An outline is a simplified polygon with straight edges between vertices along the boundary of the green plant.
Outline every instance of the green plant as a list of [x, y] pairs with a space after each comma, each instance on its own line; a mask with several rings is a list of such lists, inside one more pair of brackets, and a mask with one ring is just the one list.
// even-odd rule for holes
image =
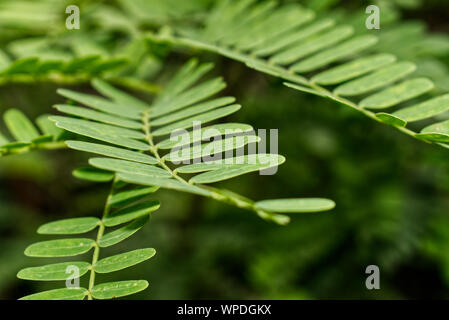
[[[69, 101], [64, 104], [56, 104], [55, 108], [66, 115], [43, 115], [36, 119], [40, 132], [20, 110], [11, 109], [4, 113], [4, 121], [11, 137], [0, 134], [0, 157], [33, 151], [66, 148], [97, 156], [89, 160], [89, 165], [75, 169], [72, 174], [80, 179], [111, 184], [101, 217], [83, 217], [60, 220], [41, 225], [38, 234], [69, 236], [97, 232], [82, 238], [65, 238], [34, 243], [25, 250], [26, 256], [54, 258], [91, 254], [87, 260], [68, 261], [23, 269], [17, 274], [20, 279], [43, 281], [66, 281], [73, 266], [79, 271], [79, 276], [90, 275], [87, 285], [78, 289], [61, 288], [29, 295], [22, 299], [107, 299], [138, 293], [149, 285], [144, 279], [97, 283], [96, 274], [116, 272], [149, 259], [156, 253], [152, 248], [138, 249], [107, 257], [107, 248], [128, 239], [148, 222], [152, 213], [159, 208], [159, 201], [152, 198], [158, 189], [167, 189], [212, 199], [255, 213], [263, 219], [285, 226], [290, 220], [286, 213], [326, 211], [334, 207], [334, 201], [317, 198], [300, 198], [254, 201], [233, 191], [210, 185], [242, 175], [276, 167], [284, 163], [285, 157], [275, 154], [233, 155], [261, 141], [251, 125], [223, 121], [240, 109], [233, 97], [216, 97], [226, 86], [221, 78], [199, 81], [212, 68], [212, 64], [200, 64], [194, 59], [185, 64], [167, 83], [156, 84], [152, 82], [163, 66], [172, 64], [166, 58], [172, 47], [206, 51], [244, 63], [249, 67], [281, 79], [288, 87], [346, 105], [372, 119], [387, 124], [412, 137], [448, 148], [449, 122], [445, 119], [449, 106], [449, 94], [441, 94], [447, 86], [447, 72], [438, 68], [446, 65], [435, 57], [447, 53], [448, 37], [426, 35], [421, 24], [398, 22], [396, 8], [390, 8], [388, 24], [398, 24], [395, 29], [375, 36], [357, 27], [365, 16], [346, 12], [327, 11], [336, 1], [308, 1], [306, 5], [321, 11], [320, 15], [302, 6], [262, 1], [220, 1], [212, 10], [208, 10], [209, 1], [184, 1], [179, 7], [177, 1], [115, 1], [110, 3], [78, 2], [86, 14], [83, 21], [89, 27], [72, 34], [63, 28], [51, 29], [49, 25], [61, 20], [63, 4], [53, 0], [45, 0], [40, 3], [20, 0], [0, 2], [0, 25], [4, 30], [0, 36], [0, 85], [14, 85], [52, 83], [60, 86], [89, 84], [101, 95], [84, 93], [79, 90], [59, 89], [58, 93]], [[266, 263], [275, 273], [284, 260], [273, 254], [267, 261], [259, 256], [254, 268], [261, 283], [268, 279], [257, 267]], [[216, 161], [179, 165], [179, 162], [207, 158], [223, 152], [232, 152], [231, 163]], [[415, 234], [405, 229], [397, 246], [408, 252]], [[32, 6], [37, 18], [22, 16], [23, 6]], [[317, 247], [323, 252], [333, 245], [329, 238], [317, 243]], [[210, 123], [207, 128], [196, 129], [196, 123]], [[381, 226], [379, 233], [392, 237]], [[420, 77], [409, 79], [415, 69]], [[161, 79], [168, 78], [169, 72], [161, 72]], [[312, 259], [302, 251], [298, 256]], [[229, 138], [225, 130], [234, 131]], [[283, 280], [294, 278], [292, 273]], [[172, 134], [184, 130], [181, 135]]]
[[[425, 78], [418, 78], [401, 81], [415, 71], [416, 65], [411, 62], [396, 62], [397, 58], [390, 54], [361, 55], [376, 44], [378, 38], [373, 35], [364, 35], [353, 37], [354, 28], [348, 25], [336, 26], [333, 19], [323, 19], [314, 22], [315, 13], [298, 5], [283, 6], [273, 9], [274, 4], [266, 3], [255, 4], [251, 1], [243, 1], [236, 5], [231, 1], [221, 1], [212, 11], [201, 27], [191, 29], [187, 32], [183, 29], [164, 29], [158, 34], [149, 34], [148, 39], [154, 41], [210, 51], [244, 63], [249, 67], [288, 81], [285, 85], [294, 89], [327, 98], [350, 107], [377, 121], [390, 125], [410, 136], [446, 147], [449, 140], [449, 122], [445, 121], [426, 126], [418, 133], [406, 127], [408, 123], [431, 118], [449, 110], [449, 98], [447, 94], [430, 98], [420, 102], [414, 99], [430, 92], [434, 87], [433, 81]], [[398, 110], [391, 113], [377, 111], [394, 107]], [[402, 108], [397, 107], [410, 100], [412, 104]]]
[[[26, 255], [32, 257], [69, 257], [79, 255], [94, 250], [91, 262], [79, 261], [72, 261], [22, 269], [17, 275], [20, 279], [43, 281], [54, 281], [70, 279], [71, 273], [76, 269], [75, 278], [79, 278], [90, 272], [88, 288], [83, 288], [78, 286], [50, 290], [30, 295], [22, 298], [24, 300], [82, 300], [87, 296], [89, 300], [94, 299], [109, 299], [129, 295], [144, 290], [148, 285], [147, 280], [129, 280], [95, 284], [95, 273], [109, 273], [123, 269], [144, 261], [152, 257], [156, 252], [153, 248], [139, 249], [126, 252], [99, 260], [100, 248], [105, 248], [116, 244], [131, 236], [147, 223], [151, 213], [159, 208], [159, 202], [154, 200], [145, 202], [135, 203], [138, 199], [155, 192], [158, 188], [136, 188], [129, 190], [123, 190], [123, 184], [118, 183], [118, 179], [114, 179], [111, 190], [106, 201], [104, 210], [101, 219], [94, 217], [86, 217], [61, 220], [45, 224], [38, 229], [38, 233], [50, 235], [67, 235], [82, 234], [98, 228], [96, 239], [84, 238], [67, 238], [40, 242], [30, 245], [25, 251]], [[104, 234], [106, 227], [113, 227], [128, 222], [132, 222], [111, 232]], [[87, 175], [92, 176], [91, 172]]]
[[[182, 161], [198, 159], [240, 149], [246, 145], [261, 141], [251, 126], [239, 123], [220, 123], [199, 129], [194, 128], [196, 123], [205, 124], [222, 118], [241, 109], [232, 96], [207, 100], [226, 87], [221, 77], [195, 84], [211, 68], [211, 64], [199, 64], [192, 59], [177, 73], [151, 105], [113, 87], [100, 79], [95, 79], [92, 84], [105, 98], [64, 89], [57, 91], [71, 102], [78, 102], [90, 108], [68, 104], [54, 106], [60, 111], [70, 116], [51, 116], [57, 127], [89, 140], [66, 140], [65, 143], [69, 148], [103, 156], [89, 159], [90, 167], [79, 168], [73, 172], [76, 177], [98, 182], [112, 181], [112, 186], [101, 218], [87, 217], [57, 221], [40, 226], [37, 233], [70, 235], [86, 233], [98, 227], [96, 240], [85, 238], [72, 238], [39, 242], [27, 247], [25, 254], [32, 257], [66, 257], [80, 255], [94, 249], [91, 263], [79, 261], [61, 263], [23, 269], [18, 274], [19, 278], [30, 280], [63, 280], [67, 278], [66, 269], [72, 266], [78, 268], [80, 277], [90, 271], [89, 288], [68, 288], [56, 289], [27, 296], [23, 299], [82, 299], [87, 298], [106, 299], [128, 295], [145, 289], [149, 283], [143, 280], [95, 284], [95, 274], [117, 271], [151, 258], [155, 253], [154, 249], [139, 249], [99, 260], [100, 249], [119, 243], [138, 231], [149, 220], [149, 215], [159, 207], [159, 202], [154, 200], [142, 202], [143, 198], [161, 188], [171, 189], [207, 197], [255, 212], [259, 217], [284, 225], [289, 222], [289, 217], [281, 213], [325, 211], [334, 208], [334, 201], [317, 198], [277, 199], [255, 202], [231, 191], [213, 187], [208, 184], [229, 179], [244, 174], [276, 167], [284, 162], [285, 158], [276, 154], [259, 154], [238, 155], [222, 160], [204, 161], [172, 168], [171, 164]], [[4, 118], [13, 132], [34, 132], [31, 122], [16, 111], [9, 111]], [[30, 141], [20, 144], [22, 152], [45, 147], [37, 143], [34, 135], [25, 136], [17, 135], [17, 139]], [[188, 146], [180, 156], [177, 150], [162, 155], [161, 150], [170, 150], [179, 144]], [[181, 129], [193, 129], [178, 135], [184, 139], [161, 138]], [[105, 234], [105, 229], [129, 222], [130, 224]], [[121, 191], [124, 185], [140, 185]], [[11, 144], [2, 147], [11, 154]], [[197, 174], [187, 180], [184, 174]], [[12, 118], [10, 113], [21, 115]], [[90, 142], [91, 138], [102, 143]], [[212, 138], [213, 142], [202, 142]], [[234, 134], [229, 137], [229, 129]]]

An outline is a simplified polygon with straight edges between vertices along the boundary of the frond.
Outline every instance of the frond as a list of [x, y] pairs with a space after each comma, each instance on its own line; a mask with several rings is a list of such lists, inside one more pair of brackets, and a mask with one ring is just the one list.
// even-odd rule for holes
[[[445, 64], [440, 60], [449, 54], [449, 37], [447, 34], [428, 31], [426, 25], [423, 21], [406, 21], [399, 19], [400, 14], [394, 6], [389, 2], [377, 3], [382, 13], [382, 25], [381, 29], [375, 31], [379, 39], [378, 43], [370, 49], [374, 52], [381, 53], [388, 52], [394, 54], [398, 59], [403, 60], [411, 61], [415, 63], [417, 68], [414, 74], [421, 77], [429, 77], [435, 84], [435, 92], [438, 93], [449, 91], [449, 70]], [[375, 32], [364, 27], [367, 16], [364, 10], [358, 10], [355, 12], [337, 11], [334, 9], [320, 14], [334, 17], [338, 23], [348, 24], [353, 27], [357, 35], [368, 34]]]
[[449, 110], [449, 94], [434, 97], [430, 96], [434, 87], [433, 82], [425, 78], [410, 78], [416, 67], [415, 63], [398, 61], [394, 55], [379, 53], [371, 54], [378, 40], [374, 35], [354, 35], [354, 28], [348, 25], [336, 26], [334, 20], [330, 19], [315, 20], [315, 13], [298, 5], [286, 5], [275, 8], [272, 2], [255, 3], [250, 0], [241, 2], [222, 1], [213, 9], [204, 25], [185, 34], [181, 32], [148, 36], [152, 40], [166, 42], [211, 51], [242, 62], [254, 69], [287, 80], [286, 85], [292, 88], [328, 98], [350, 107], [377, 121], [390, 125], [413, 137], [446, 147], [449, 140], [449, 121], [444, 121], [428, 125], [415, 131], [407, 127], [408, 124], [437, 117]]
[[48, 115], [41, 115], [36, 120], [37, 128], [19, 109], [9, 109], [4, 113], [3, 118], [6, 126], [9, 131], [10, 138], [0, 132], [0, 157], [8, 155], [22, 153], [34, 150], [45, 150], [61, 148], [65, 147], [63, 140], [63, 130], [57, 127], [53, 122], [48, 119]]
[[[196, 83], [212, 67], [209, 63], [199, 65], [194, 59], [183, 66], [167, 85], [164, 91], [149, 104], [115, 88], [98, 78], [91, 83], [104, 97], [81, 93], [61, 88], [58, 93], [71, 100], [88, 107], [73, 105], [55, 105], [57, 109], [69, 116], [54, 116], [50, 117], [60, 128], [88, 138], [88, 141], [79, 140], [66, 142], [69, 148], [100, 155], [89, 160], [90, 166], [103, 170], [114, 172], [119, 180], [140, 185], [156, 186], [205, 196], [256, 212], [262, 218], [284, 224], [289, 221], [289, 217], [277, 213], [288, 212], [308, 212], [332, 209], [335, 203], [326, 199], [277, 200], [278, 208], [264, 205], [228, 191], [207, 185], [249, 173], [269, 169], [280, 165], [286, 160], [283, 156], [276, 154], [241, 154], [244, 147], [248, 148], [261, 140], [250, 125], [239, 123], [215, 122], [239, 110], [241, 106], [236, 104], [233, 97], [212, 98], [224, 88], [225, 84], [220, 77]], [[224, 159], [213, 158], [225, 154]]]
[[[37, 233], [45, 235], [61, 235], [71, 237], [34, 243], [26, 248], [25, 255], [32, 257], [53, 258], [78, 256], [93, 251], [91, 262], [80, 260], [50, 264], [42, 266], [26, 268], [19, 271], [17, 277], [24, 280], [45, 281], [65, 281], [76, 278], [81, 278], [90, 272], [89, 288], [77, 287], [66, 287], [37, 293], [26, 296], [20, 300], [82, 300], [86, 298], [91, 299], [108, 299], [126, 296], [144, 290], [148, 285], [147, 280], [130, 280], [95, 284], [95, 275], [114, 272], [124, 269], [145, 261], [154, 256], [156, 252], [153, 248], [138, 249], [99, 259], [101, 248], [113, 246], [127, 239], [139, 230], [149, 221], [151, 213], [157, 210], [161, 204], [155, 200], [145, 200], [147, 196], [157, 191], [158, 187], [134, 187], [130, 188], [114, 181], [109, 195], [106, 202], [103, 215], [100, 219], [96, 217], [86, 217], [66, 219], [44, 224], [38, 228]], [[96, 230], [98, 235], [94, 239], [87, 237], [72, 237], [76, 235], [84, 234]], [[106, 228], [114, 227], [121, 226], [112, 231], [105, 233]]]

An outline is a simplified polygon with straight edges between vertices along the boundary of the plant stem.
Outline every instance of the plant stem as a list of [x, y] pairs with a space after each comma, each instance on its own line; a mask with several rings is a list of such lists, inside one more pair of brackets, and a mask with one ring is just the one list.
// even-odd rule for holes
[[108, 216], [110, 209], [109, 203], [113, 193], [114, 187], [117, 181], [117, 178], [115, 178], [112, 183], [104, 208], [104, 209], [97, 234], [95, 247], [92, 259], [91, 267], [91, 271], [89, 280], [88, 295], [88, 300], [92, 300], [91, 290], [92, 290], [95, 284], [95, 275], [94, 266], [98, 260], [100, 252], [99, 240], [101, 239], [103, 235], [105, 230], [104, 219]]

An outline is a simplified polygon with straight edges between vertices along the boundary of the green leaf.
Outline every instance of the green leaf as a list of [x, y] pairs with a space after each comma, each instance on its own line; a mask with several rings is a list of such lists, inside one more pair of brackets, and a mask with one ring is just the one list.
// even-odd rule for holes
[[386, 113], [376, 113], [376, 118], [381, 121], [381, 122], [392, 126], [399, 127], [405, 127], [407, 123], [406, 121], [394, 115]]
[[97, 262], [94, 266], [94, 271], [98, 273], [108, 273], [124, 269], [142, 262], [148, 260], [156, 254], [156, 250], [152, 248], [148, 248], [146, 249], [139, 249], [124, 253], [105, 258]]
[[441, 122], [430, 125], [424, 128], [421, 132], [421, 133], [416, 135], [418, 138], [437, 142], [449, 142], [449, 120], [448, 120]]
[[72, 239], [62, 239], [46, 241], [36, 243], [29, 246], [25, 249], [25, 255], [33, 257], [62, 257], [73, 256], [85, 253], [95, 246], [95, 242], [91, 239], [83, 238], [74, 238]]
[[4, 119], [5, 123], [13, 137], [17, 140], [21, 142], [30, 142], [34, 139], [40, 136], [39, 132], [37, 130], [29, 119], [20, 111], [16, 109], [10, 109], [4, 113]]
[[407, 107], [393, 113], [396, 116], [406, 121], [411, 122], [429, 118], [449, 110], [449, 93], [441, 96], [431, 99], [413, 106]]
[[143, 112], [149, 109], [150, 106], [144, 102], [122, 91], [115, 88], [106, 82], [97, 78], [92, 80], [92, 86], [103, 95], [112, 99], [117, 103], [126, 105], [138, 111], [142, 111]]
[[126, 147], [132, 149], [143, 150], [150, 150], [150, 145], [136, 140], [104, 132], [104, 131], [93, 128], [87, 124], [80, 125], [79, 123], [73, 123], [66, 121], [58, 121], [58, 118], [54, 117], [49, 118], [55, 121], [57, 126], [66, 130], [72, 132], [95, 139], [107, 142], [112, 144], [121, 146]]
[[68, 117], [54, 116], [50, 118], [55, 121], [59, 124], [66, 123], [79, 126], [80, 127], [87, 127], [98, 132], [99, 133], [103, 133], [112, 136], [140, 139], [144, 139], [145, 137], [144, 133], [141, 131], [125, 128], [118, 127], [113, 125], [103, 124], [97, 122], [79, 119]]
[[65, 141], [69, 148], [82, 151], [111, 157], [120, 159], [133, 161], [141, 163], [150, 164], [157, 164], [158, 160], [152, 156], [138, 152], [120, 148], [100, 144], [78, 141], [69, 140], [70, 141]]
[[189, 118], [164, 126], [153, 131], [153, 136], [160, 136], [172, 133], [174, 131], [177, 129], [187, 129], [193, 127], [196, 122], [202, 125], [208, 122], [225, 117], [239, 110], [241, 106], [237, 104], [223, 107]]
[[[283, 8], [274, 12], [254, 26], [251, 33], [244, 32], [241, 31], [238, 35], [238, 40], [236, 44], [237, 47], [244, 51], [252, 49], [277, 37], [309, 21], [314, 15], [314, 13], [299, 6], [293, 5], [281, 7]], [[222, 26], [225, 28], [230, 26]], [[220, 34], [221, 30], [217, 32]]]
[[85, 274], [89, 271], [91, 265], [86, 262], [65, 262], [63, 263], [50, 264], [44, 266], [27, 268], [20, 270], [17, 275], [18, 278], [26, 280], [45, 281], [50, 281], [67, 280], [72, 273], [70, 267], [76, 267], [79, 271], [79, 278]]
[[419, 79], [414, 79], [403, 82], [395, 86], [386, 89], [370, 96], [362, 100], [359, 104], [362, 107], [373, 109], [378, 109], [387, 108], [395, 105], [410, 99], [417, 97], [429, 91], [434, 88], [433, 82], [425, 78], [417, 78]]
[[142, 228], [149, 220], [149, 214], [138, 219], [123, 227], [108, 233], [102, 236], [98, 243], [100, 247], [108, 247], [116, 244], [126, 239]]
[[281, 52], [276, 54], [270, 58], [270, 62], [274, 64], [283, 65], [287, 65], [296, 61], [301, 58], [325, 48], [329, 47], [351, 36], [355, 32], [351, 26], [341, 26], [334, 29], [321, 35], [311, 38]]
[[104, 220], [104, 224], [109, 227], [114, 226], [128, 222], [141, 217], [157, 210], [160, 206], [160, 202], [156, 200], [151, 200], [118, 210], [108, 215]]
[[20, 300], [83, 300], [88, 293], [87, 289], [83, 288], [64, 288], [60, 289], [56, 289], [42, 292], [26, 296], [19, 299]]
[[99, 169], [88, 166], [84, 166], [76, 169], [72, 171], [73, 176], [74, 176], [79, 179], [95, 182], [108, 182], [113, 180], [115, 175], [115, 174], [109, 171]]
[[122, 191], [118, 193], [112, 195], [108, 202], [111, 207], [116, 207], [125, 205], [143, 198], [157, 191], [160, 187], [154, 186], [152, 187], [135, 187], [130, 190]]
[[68, 114], [80, 117], [91, 120], [98, 121], [104, 123], [126, 128], [137, 129], [142, 129], [142, 123], [133, 120], [125, 119], [115, 116], [81, 107], [74, 106], [70, 105], [55, 105], [55, 108], [59, 111]]
[[173, 99], [169, 104], [160, 105], [153, 106], [151, 114], [154, 116], [159, 116], [167, 114], [203, 100], [217, 93], [227, 86], [221, 78], [216, 78], [211, 80], [204, 82], [180, 94]]
[[94, 109], [110, 114], [116, 115], [122, 117], [137, 120], [141, 119], [141, 115], [139, 111], [135, 110], [124, 104], [119, 104], [97, 96], [81, 93], [74, 91], [66, 89], [58, 89], [57, 93], [67, 98], [83, 104]]
[[[235, 7], [235, 10], [228, 10], [228, 12], [232, 11], [231, 17], [235, 22], [230, 28], [221, 28], [213, 23], [210, 24], [210, 27], [214, 27], [214, 32], [220, 36], [220, 42], [231, 46], [239, 42], [242, 38], [242, 28], [251, 26], [257, 21], [259, 21], [260, 16], [268, 12], [273, 9], [275, 3], [271, 2], [264, 2], [249, 9], [246, 15], [247, 20], [242, 21], [240, 17], [252, 2], [251, 0], [244, 1], [240, 1]], [[263, 45], [269, 43], [265, 37], [271, 38], [271, 35], [265, 34], [262, 39], [258, 37], [258, 41], [259, 45]], [[307, 20], [307, 16], [297, 17], [302, 20], [299, 24], [302, 24], [310, 20], [314, 14], [310, 11]], [[299, 21], [295, 21], [296, 23], [292, 27], [297, 25]], [[221, 29], [221, 32], [217, 31]]]
[[130, 161], [118, 159], [102, 158], [89, 158], [89, 164], [97, 168], [123, 173], [127, 173], [138, 174], [143, 175], [147, 177], [170, 178], [171, 174], [165, 170], [157, 167], [153, 165], [149, 165]]
[[297, 43], [302, 40], [310, 37], [320, 32], [330, 28], [335, 25], [335, 21], [331, 19], [325, 19], [318, 21], [301, 30], [295, 31], [270, 40], [272, 40], [268, 43], [261, 45], [254, 51], [254, 55], [259, 56], [265, 56], [270, 55], [292, 44]]
[[334, 93], [339, 95], [346, 96], [352, 96], [364, 94], [377, 89], [383, 87], [396, 81], [415, 71], [416, 67], [415, 64], [408, 62], [397, 62], [399, 63], [392, 64], [382, 68], [369, 75], [353, 80], [337, 87], [334, 91]]
[[176, 190], [184, 192], [206, 196], [211, 196], [211, 194], [208, 190], [191, 185], [183, 183], [177, 180], [173, 179], [167, 179], [153, 178], [149, 179], [148, 177], [142, 175], [130, 174], [119, 173], [118, 176], [119, 179], [125, 182], [132, 183], [140, 185], [159, 186], [159, 187], [169, 189]]
[[292, 66], [291, 69], [296, 72], [309, 72], [328, 65], [329, 64], [355, 54], [375, 44], [378, 40], [378, 38], [372, 35], [364, 35], [349, 40], [332, 48], [326, 50], [316, 54], [311, 57], [304, 60]]
[[162, 93], [155, 99], [154, 107], [165, 105], [176, 97], [199, 79], [213, 67], [213, 64], [209, 63], [202, 64], [197, 67], [198, 63], [197, 59], [191, 59], [180, 69], [167, 85]]
[[198, 114], [200, 114], [232, 103], [236, 101], [234, 97], [224, 97], [211, 100], [189, 107], [162, 117], [157, 118], [151, 121], [152, 126], [159, 126], [163, 125], [185, 118]]
[[221, 168], [206, 172], [195, 176], [189, 180], [189, 183], [201, 183], [203, 184], [212, 183], [225, 180], [241, 175], [252, 172], [266, 169], [270, 168], [275, 167], [285, 162], [285, 157], [278, 155], [270, 155], [265, 159], [268, 161], [261, 160], [265, 155], [257, 154], [259, 155], [251, 155], [246, 157], [256, 157], [261, 161], [249, 161], [249, 164], [239, 164], [223, 165]]
[[428, 132], [430, 133], [421, 133], [415, 134], [415, 137], [419, 139], [435, 142], [440, 143], [449, 143], [449, 135], [447, 134], [434, 133]]
[[93, 287], [91, 292], [92, 296], [96, 299], [110, 299], [130, 295], [142, 291], [148, 287], [148, 282], [144, 280], [130, 280], [126, 281], [122, 281], [105, 283], [97, 285]]
[[174, 147], [179, 147], [194, 143], [203, 140], [209, 140], [210, 138], [222, 135], [231, 135], [247, 133], [254, 131], [253, 127], [249, 125], [240, 123], [223, 123], [221, 124], [217, 124], [206, 127], [202, 127], [201, 129], [195, 129], [191, 131], [171, 137], [162, 141], [157, 144], [158, 149], [170, 149]]
[[65, 219], [47, 223], [39, 227], [37, 232], [40, 234], [79, 234], [84, 233], [90, 231], [94, 229], [99, 225], [100, 221], [97, 217], [83, 217], [81, 218], [75, 218]]
[[290, 213], [317, 212], [329, 210], [335, 208], [335, 203], [331, 200], [327, 199], [315, 198], [293, 198], [291, 199], [283, 199], [265, 200], [256, 202], [256, 206], [264, 210], [273, 212]]
[[346, 63], [322, 72], [312, 78], [311, 81], [319, 84], [326, 85], [334, 85], [357, 77], [386, 66], [396, 61], [396, 57], [392, 55], [388, 54], [379, 54], [371, 56], [360, 58], [356, 60]]

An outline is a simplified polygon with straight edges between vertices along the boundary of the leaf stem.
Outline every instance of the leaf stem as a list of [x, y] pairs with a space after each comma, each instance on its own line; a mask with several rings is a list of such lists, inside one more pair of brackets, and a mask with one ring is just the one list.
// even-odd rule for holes
[[104, 233], [105, 229], [104, 220], [108, 215], [110, 210], [110, 200], [113, 194], [113, 192], [116, 182], [118, 181], [117, 178], [114, 178], [108, 195], [105, 204], [102, 216], [97, 234], [95, 247], [92, 259], [91, 267], [91, 271], [89, 280], [88, 295], [88, 300], [92, 300], [91, 290], [92, 290], [95, 284], [95, 274], [94, 267], [97, 262], [99, 258], [100, 250], [99, 241], [102, 237]]

